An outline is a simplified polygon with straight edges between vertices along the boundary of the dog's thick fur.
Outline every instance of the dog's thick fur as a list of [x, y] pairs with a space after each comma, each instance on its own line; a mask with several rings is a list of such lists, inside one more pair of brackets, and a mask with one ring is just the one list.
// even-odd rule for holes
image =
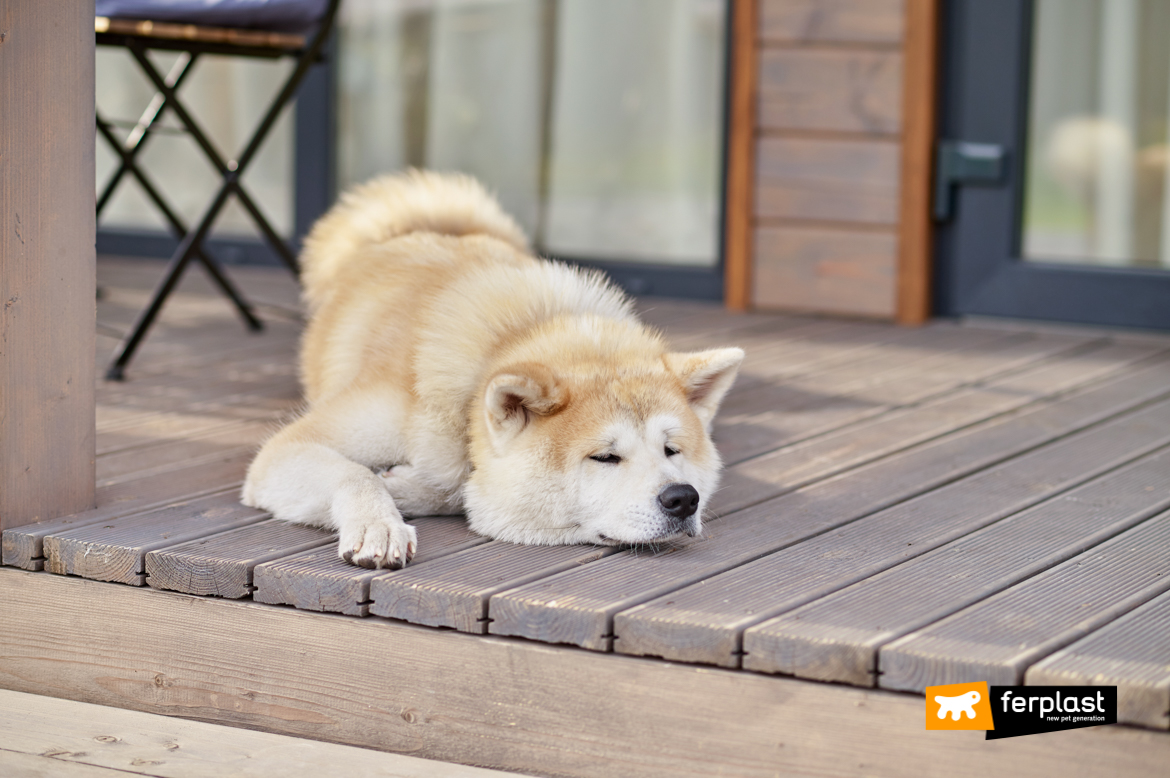
[[[709, 425], [744, 356], [735, 348], [689, 354], [669, 353], [660, 337], [637, 322], [628, 299], [599, 275], [531, 257], [522, 230], [474, 180], [416, 172], [374, 180], [348, 194], [313, 229], [302, 256], [304, 296], [311, 318], [303, 339], [300, 369], [308, 410], [266, 442], [249, 469], [242, 500], [285, 520], [338, 529], [342, 557], [365, 567], [400, 567], [416, 551], [416, 532], [401, 517], [466, 512], [473, 530], [493, 538], [535, 544], [643, 542], [698, 532], [702, 507], [716, 487], [721, 462], [708, 436]], [[677, 495], [696, 491], [699, 505], [679, 509]]]

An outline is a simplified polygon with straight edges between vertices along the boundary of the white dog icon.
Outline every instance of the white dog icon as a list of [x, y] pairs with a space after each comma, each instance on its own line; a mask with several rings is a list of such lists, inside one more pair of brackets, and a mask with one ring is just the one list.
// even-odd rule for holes
[[959, 721], [963, 712], [971, 719], [977, 718], [973, 706], [981, 700], [981, 694], [975, 690], [964, 694], [952, 697], [936, 695], [933, 700], [940, 705], [938, 713], [939, 720], [945, 718], [947, 713], [951, 714], [952, 720]]

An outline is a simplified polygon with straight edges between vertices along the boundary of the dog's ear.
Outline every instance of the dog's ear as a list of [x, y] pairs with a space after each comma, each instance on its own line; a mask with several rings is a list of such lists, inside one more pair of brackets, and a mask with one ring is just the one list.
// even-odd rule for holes
[[509, 440], [530, 424], [535, 417], [550, 415], [563, 407], [567, 399], [567, 391], [558, 382], [552, 372], [542, 365], [530, 363], [511, 366], [497, 374], [488, 382], [484, 399], [486, 423], [493, 442], [498, 445]]
[[690, 353], [671, 353], [664, 355], [667, 368], [679, 377], [684, 387], [688, 402], [705, 427], [709, 427], [723, 398], [732, 385], [745, 355], [741, 348], [724, 348]]

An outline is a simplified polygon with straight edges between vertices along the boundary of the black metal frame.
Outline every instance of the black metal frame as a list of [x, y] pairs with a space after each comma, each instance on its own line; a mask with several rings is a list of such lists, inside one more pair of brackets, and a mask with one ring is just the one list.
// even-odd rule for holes
[[945, 315], [983, 315], [1063, 321], [1088, 324], [1170, 329], [1170, 271], [1024, 261], [1021, 254], [1022, 206], [1024, 199], [1024, 154], [1026, 149], [1033, 6], [1031, 0], [949, 0], [944, 5], [939, 138], [996, 144], [1006, 148], [1007, 178], [1000, 187], [959, 187], [956, 193], [957, 217], [936, 230], [936, 312]]
[[[250, 330], [257, 331], [263, 327], [248, 305], [204, 248], [204, 241], [230, 195], [234, 195], [251, 217], [273, 251], [294, 274], [300, 274], [295, 253], [276, 232], [239, 181], [278, 118], [312, 68], [319, 61], [332, 31], [340, 0], [333, 0], [304, 48], [286, 49], [145, 37], [112, 33], [98, 33], [97, 44], [126, 47], [158, 91], [126, 142], [118, 143], [109, 124], [97, 115], [97, 130], [117, 152], [122, 161], [97, 204], [98, 215], [125, 174], [133, 175], [165, 217], [179, 242], [171, 257], [167, 271], [152, 298], [118, 348], [105, 376], [109, 380], [122, 380], [129, 362], [191, 260], [198, 259], [227, 297], [232, 300]], [[225, 159], [176, 95], [177, 90], [199, 56], [206, 53], [271, 58], [294, 56], [298, 63], [270, 104], [238, 159]], [[188, 229], [136, 162], [136, 158], [160, 116], [168, 109], [176, 115], [183, 127], [221, 175], [221, 184], [194, 229]], [[146, 54], [149, 49], [185, 51], [166, 76], [162, 75]], [[298, 177], [323, 171], [298, 171]]]

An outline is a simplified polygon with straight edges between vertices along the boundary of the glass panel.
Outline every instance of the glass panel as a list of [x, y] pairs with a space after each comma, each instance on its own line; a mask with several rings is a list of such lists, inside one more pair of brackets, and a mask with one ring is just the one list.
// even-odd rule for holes
[[1170, 199], [1166, 198], [1168, 109], [1170, 92], [1170, 4], [1163, 0], [1037, 0], [1035, 7], [1022, 253], [1028, 260], [1170, 268]]
[[[257, 60], [201, 55], [179, 91], [180, 98], [223, 156], [228, 159], [240, 152], [293, 66], [290, 62]], [[146, 141], [137, 158], [150, 180], [190, 226], [200, 218], [220, 185], [220, 176], [191, 138], [174, 130], [154, 132]], [[291, 236], [293, 215], [293, 111], [287, 107], [243, 176], [243, 184], [279, 234]], [[123, 140], [156, 91], [126, 50], [103, 46], [96, 49], [96, 100], [103, 119], [119, 123], [114, 133]], [[168, 231], [164, 220], [133, 179], [126, 175], [103, 212], [99, 226]], [[215, 225], [216, 234], [258, 235], [247, 212], [231, 197]], [[99, 194], [118, 165], [118, 157], [100, 137], [96, 145], [97, 183]], [[150, 56], [164, 76], [179, 55], [156, 52]], [[173, 113], [166, 111], [160, 124], [169, 129], [181, 126]]]
[[340, 185], [344, 187], [381, 173], [412, 166], [468, 172], [484, 181], [528, 232], [539, 250], [555, 256], [713, 266], [718, 258], [725, 0], [418, 0], [390, 4], [379, 0], [349, 0], [342, 6], [339, 137]]

